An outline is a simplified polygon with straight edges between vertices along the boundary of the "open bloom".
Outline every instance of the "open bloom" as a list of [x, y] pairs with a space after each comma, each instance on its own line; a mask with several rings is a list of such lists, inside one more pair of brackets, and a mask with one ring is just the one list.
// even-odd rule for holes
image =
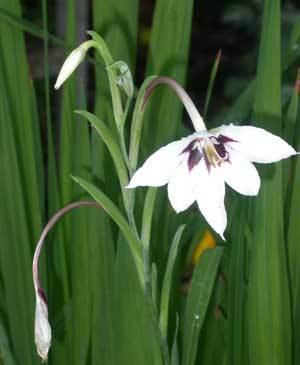
[[256, 169], [252, 162], [263, 163], [275, 162], [295, 154], [295, 150], [281, 138], [268, 132], [263, 129], [250, 126], [225, 125], [211, 131], [207, 131], [201, 117], [184, 91], [175, 81], [167, 78], [161, 78], [153, 80], [157, 83], [166, 83], [173, 87], [184, 103], [194, 123], [196, 132], [189, 136], [169, 144], [161, 148], [147, 159], [141, 168], [136, 171], [127, 188], [134, 188], [138, 186], [160, 186], [168, 184], [168, 196], [171, 204], [177, 213], [185, 210], [196, 201], [202, 214], [210, 226], [224, 239], [223, 235], [227, 224], [227, 217], [224, 204], [225, 190], [225, 182], [232, 188], [243, 195], [254, 196], [258, 194], [260, 186], [260, 178]]

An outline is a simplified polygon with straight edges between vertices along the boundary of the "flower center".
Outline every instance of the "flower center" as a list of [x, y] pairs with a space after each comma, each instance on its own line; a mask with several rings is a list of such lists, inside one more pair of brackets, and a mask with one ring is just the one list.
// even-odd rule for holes
[[217, 138], [213, 137], [207, 137], [209, 138], [205, 138], [205, 142], [203, 148], [204, 153], [206, 160], [210, 166], [216, 167], [221, 165], [224, 161], [228, 161], [229, 157], [229, 155], [225, 148], [224, 143], [221, 143]]
[[189, 152], [188, 163], [189, 172], [199, 163], [202, 158], [204, 158], [208, 171], [210, 171], [211, 166], [215, 167], [219, 166], [224, 162], [229, 162], [229, 154], [226, 150], [225, 143], [230, 142], [234, 142], [233, 140], [225, 136], [221, 135], [217, 137], [213, 136], [204, 136], [198, 137], [189, 144], [181, 153]]

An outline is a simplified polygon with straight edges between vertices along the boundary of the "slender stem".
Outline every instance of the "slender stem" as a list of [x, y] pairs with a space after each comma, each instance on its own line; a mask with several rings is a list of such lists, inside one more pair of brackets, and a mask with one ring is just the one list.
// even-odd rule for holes
[[133, 172], [133, 168], [130, 162], [129, 157], [126, 146], [124, 134], [124, 126], [128, 113], [130, 105], [131, 99], [131, 97], [127, 97], [126, 103], [121, 122], [120, 126], [118, 129], [118, 131], [120, 142], [121, 151], [123, 155], [124, 160], [130, 175], [130, 177]]
[[112, 98], [113, 108], [115, 120], [118, 128], [121, 125], [123, 113], [123, 108], [121, 100], [120, 92], [118, 87], [116, 84], [116, 73], [113, 67], [109, 67], [113, 62], [112, 57], [103, 39], [98, 35], [93, 32], [87, 32], [92, 35], [93, 39], [84, 43], [87, 51], [90, 48], [95, 48], [103, 59], [106, 66], [107, 71], [108, 75]]
[[143, 250], [143, 258], [145, 277], [145, 284], [146, 294], [151, 300], [148, 301], [152, 303], [152, 292], [151, 273], [150, 266], [149, 251], [144, 249]]
[[125, 139], [124, 134], [124, 130], [123, 126], [118, 129], [118, 130], [120, 145], [120, 146], [124, 161], [128, 170], [131, 176], [133, 169], [130, 163], [126, 147]]
[[145, 93], [142, 108], [143, 111], [146, 104], [152, 92], [157, 85], [162, 84], [166, 84], [172, 88], [180, 99], [184, 105], [194, 127], [195, 131], [203, 131], [207, 130], [203, 119], [189, 96], [182, 86], [172, 79], [167, 77], [157, 77], [150, 82]]
[[35, 250], [32, 267], [33, 275], [33, 279], [36, 286], [38, 287], [40, 286], [39, 282], [38, 271], [38, 262], [40, 254], [42, 248], [47, 235], [51, 229], [62, 217], [64, 215], [71, 210], [72, 210], [79, 207], [86, 206], [95, 207], [101, 209], [103, 208], [98, 204], [98, 203], [90, 201], [79, 201], [70, 204], [66, 206], [57, 212], [49, 221], [43, 230]]
[[[132, 168], [128, 156], [124, 135], [124, 125], [129, 109], [131, 98], [127, 98], [126, 106], [124, 112], [121, 100], [120, 92], [116, 84], [116, 75], [113, 67], [109, 67], [112, 63], [112, 58], [102, 38], [93, 32], [89, 32], [92, 36], [94, 40], [85, 42], [86, 49], [91, 47], [95, 47], [104, 60], [108, 74], [113, 106], [114, 114], [115, 119], [119, 136], [119, 139], [122, 156], [130, 174], [132, 173]], [[170, 358], [166, 339], [162, 337], [155, 307], [152, 298], [152, 288], [150, 264], [150, 257], [148, 248], [143, 247], [143, 267], [142, 272], [141, 285], [145, 295], [146, 302], [152, 318], [156, 326], [161, 342], [163, 357], [166, 365], [170, 365]], [[193, 118], [193, 122], [197, 128], [205, 129], [205, 127], [201, 117], [186, 93], [179, 85], [172, 80], [171, 85], [175, 84], [177, 92], [182, 99], [185, 105]], [[130, 225], [133, 229], [140, 243], [141, 241], [137, 229], [134, 214], [134, 193], [124, 196], [124, 203]]]
[[131, 97], [127, 97], [127, 98], [126, 102], [125, 107], [122, 118], [121, 125], [124, 126], [128, 113], [132, 97], [131, 99]]

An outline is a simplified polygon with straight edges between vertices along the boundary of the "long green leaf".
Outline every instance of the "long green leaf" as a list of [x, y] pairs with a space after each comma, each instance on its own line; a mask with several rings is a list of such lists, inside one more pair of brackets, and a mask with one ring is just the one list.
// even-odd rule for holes
[[128, 183], [128, 176], [122, 155], [119, 147], [112, 134], [108, 128], [101, 120], [91, 113], [84, 111], [76, 111], [77, 114], [81, 115], [87, 119], [95, 128], [109, 150], [117, 171], [119, 178], [122, 191], [126, 197], [126, 192], [125, 187]]
[[[247, 324], [250, 364], [267, 363], [282, 365], [291, 363], [291, 328], [290, 297], [288, 281], [286, 249], [284, 244], [283, 225], [282, 166], [279, 162], [276, 166], [269, 166], [261, 170], [263, 178], [260, 194], [255, 200], [249, 218], [253, 217], [253, 235], [251, 247], [251, 264], [249, 270], [249, 287], [247, 299]], [[281, 17], [279, 0], [264, 0], [263, 26], [260, 47], [257, 74], [254, 110], [257, 125], [279, 134], [281, 130], [281, 42], [280, 35]]]
[[115, 349], [115, 364], [124, 364], [163, 365], [160, 347], [160, 338], [158, 329], [149, 311], [145, 296], [140, 287], [134, 267], [134, 263], [128, 247], [122, 238], [118, 241], [118, 249], [115, 268], [114, 301], [113, 313], [114, 315], [113, 319], [115, 331], [114, 333]]
[[186, 305], [184, 321], [183, 340], [183, 354], [182, 365], [192, 365], [195, 363], [198, 347], [198, 341], [200, 332], [204, 321], [214, 284], [223, 249], [222, 248], [208, 249], [204, 252], [195, 269]]
[[141, 255], [141, 250], [139, 244], [139, 242], [131, 228], [117, 207], [98, 189], [94, 186], [88, 182], [78, 177], [72, 177], [76, 182], [82, 186], [82, 188], [88, 192], [103, 208], [107, 213], [115, 222], [121, 230], [130, 247], [131, 253], [134, 259], [141, 283], [143, 284], [143, 267]]
[[163, 281], [161, 293], [160, 312], [159, 323], [160, 329], [162, 333], [163, 338], [167, 337], [168, 324], [169, 316], [169, 307], [172, 278], [173, 270], [174, 266], [181, 237], [186, 226], [182, 225], [178, 229], [175, 235], [171, 246], [169, 255], [166, 269]]
[[[299, 259], [300, 255], [299, 246], [297, 243], [300, 238], [299, 222], [300, 202], [299, 186], [300, 180], [300, 163], [299, 158], [295, 158], [292, 164], [287, 164], [290, 169], [287, 173], [287, 178], [286, 183], [289, 184], [287, 197], [286, 208], [287, 236], [286, 234], [287, 242], [288, 261], [289, 269], [289, 275], [291, 292], [292, 304], [293, 337], [293, 347], [294, 363], [297, 364], [300, 360], [300, 344], [299, 346], [300, 333], [298, 323], [300, 319], [299, 317], [300, 299], [300, 285], [299, 276], [300, 270]], [[296, 130], [299, 130], [300, 124], [300, 115], [299, 110], [294, 110], [294, 105], [297, 101], [290, 102], [289, 117], [286, 121], [294, 125], [296, 121]], [[295, 143], [295, 147], [298, 151], [300, 146], [298, 135], [294, 134], [296, 140], [299, 141]], [[299, 98], [299, 96], [294, 93], [292, 97], [294, 99], [295, 97]], [[291, 167], [293, 172], [291, 174]]]
[[247, 333], [245, 324], [246, 318], [246, 310], [245, 306], [248, 274], [247, 259], [248, 248], [245, 238], [245, 228], [248, 222], [245, 218], [245, 207], [241, 204], [239, 207], [239, 219], [232, 234], [232, 239], [230, 243], [230, 247], [228, 287], [228, 362], [233, 365], [248, 364], [248, 348]]

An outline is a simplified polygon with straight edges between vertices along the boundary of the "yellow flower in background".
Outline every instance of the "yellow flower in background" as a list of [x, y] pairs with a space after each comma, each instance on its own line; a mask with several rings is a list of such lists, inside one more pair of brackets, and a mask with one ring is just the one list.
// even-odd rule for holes
[[216, 242], [211, 232], [207, 229], [204, 234], [202, 239], [198, 244], [194, 252], [192, 257], [192, 261], [194, 265], [198, 262], [203, 252], [207, 249], [213, 248], [216, 247]]

